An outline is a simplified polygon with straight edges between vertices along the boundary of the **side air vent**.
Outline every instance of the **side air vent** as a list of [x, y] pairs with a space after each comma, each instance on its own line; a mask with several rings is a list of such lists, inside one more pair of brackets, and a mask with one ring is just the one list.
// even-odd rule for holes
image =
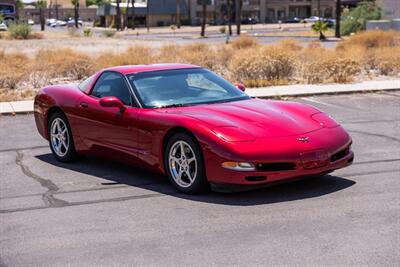
[[330, 159], [331, 162], [334, 162], [343, 158], [349, 154], [350, 150], [350, 148], [348, 147], [332, 155]]

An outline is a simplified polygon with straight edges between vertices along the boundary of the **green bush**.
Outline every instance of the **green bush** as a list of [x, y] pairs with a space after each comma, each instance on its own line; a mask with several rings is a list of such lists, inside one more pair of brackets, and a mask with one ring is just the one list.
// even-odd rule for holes
[[110, 38], [115, 36], [116, 32], [115, 30], [104, 30], [102, 33], [104, 37]]
[[91, 37], [93, 34], [92, 30], [89, 28], [85, 28], [83, 31], [84, 36], [87, 37]]
[[30, 35], [32, 30], [30, 26], [28, 24], [24, 23], [13, 23], [9, 25], [8, 30], [11, 37], [11, 38], [16, 39], [28, 39]]
[[376, 2], [361, 2], [357, 7], [350, 10], [344, 11], [343, 16], [344, 19], [341, 26], [341, 33], [344, 35], [348, 35], [352, 33], [355, 33], [366, 29], [366, 22], [369, 20], [379, 20], [381, 17], [381, 8], [374, 3]]

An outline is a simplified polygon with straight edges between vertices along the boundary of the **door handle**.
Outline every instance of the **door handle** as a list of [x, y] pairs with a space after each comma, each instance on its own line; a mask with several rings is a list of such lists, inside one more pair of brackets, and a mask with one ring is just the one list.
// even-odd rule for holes
[[82, 102], [81, 101], [80, 106], [84, 108], [88, 108], [88, 104], [86, 102]]

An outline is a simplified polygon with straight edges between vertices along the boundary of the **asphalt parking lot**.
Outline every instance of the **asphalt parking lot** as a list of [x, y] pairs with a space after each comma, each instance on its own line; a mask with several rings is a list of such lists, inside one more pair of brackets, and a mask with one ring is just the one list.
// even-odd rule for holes
[[278, 265], [323, 266], [327, 265], [346, 266], [353, 265], [400, 266], [400, 91], [378, 93], [297, 98], [292, 100], [313, 105], [327, 112], [339, 121], [351, 133], [356, 157], [353, 165], [321, 178], [300, 181], [248, 192], [225, 194], [212, 192], [198, 196], [188, 196], [177, 193], [168, 183], [165, 178], [132, 166], [89, 157], [73, 164], [62, 164], [54, 161], [46, 142], [37, 134], [32, 115], [0, 116], [0, 266], [181, 266], [255, 266]]

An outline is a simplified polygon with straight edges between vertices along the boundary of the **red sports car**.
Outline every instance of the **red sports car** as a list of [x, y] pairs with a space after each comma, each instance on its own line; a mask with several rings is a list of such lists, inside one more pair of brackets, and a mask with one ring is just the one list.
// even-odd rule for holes
[[252, 98], [245, 94], [243, 85], [235, 86], [208, 70], [197, 66], [180, 64], [158, 64], [154, 65], [122, 66], [102, 70], [79, 84], [50, 86], [43, 88], [36, 96], [34, 106], [36, 126], [40, 134], [48, 140], [53, 154], [57, 160], [64, 162], [71, 161], [84, 154], [93, 154], [131, 162], [166, 175], [177, 189], [186, 193], [196, 193], [208, 187], [210, 183], [216, 185], [227, 185], [258, 186], [287, 179], [323, 174], [350, 165], [353, 160], [350, 136], [337, 122], [316, 108], [299, 103]]

